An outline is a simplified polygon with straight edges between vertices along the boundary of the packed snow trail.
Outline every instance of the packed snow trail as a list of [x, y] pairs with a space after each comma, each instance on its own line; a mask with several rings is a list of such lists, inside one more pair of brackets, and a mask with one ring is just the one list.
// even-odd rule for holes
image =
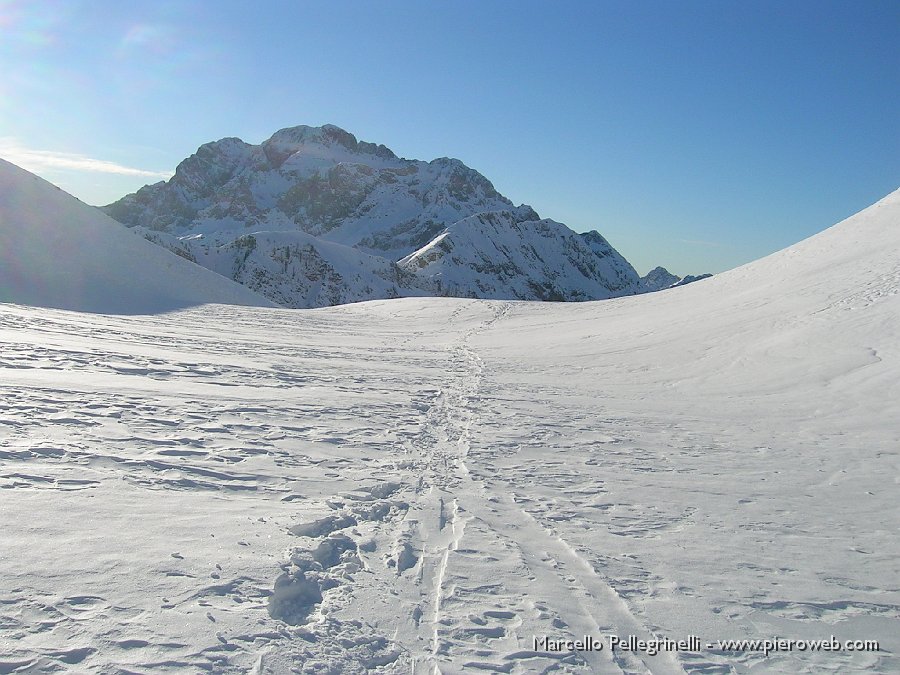
[[[414, 672], [431, 673], [452, 671], [454, 648], [468, 636], [484, 636], [478, 668], [505, 672], [519, 659], [528, 659], [532, 668], [542, 657], [531, 648], [505, 652], [490, 649], [491, 643], [501, 637], [525, 647], [532, 636], [518, 633], [513, 626], [485, 627], [472, 622], [469, 617], [442, 610], [442, 601], [455, 595], [455, 586], [447, 581], [453, 578], [457, 557], [471, 553], [465, 534], [467, 525], [481, 529], [482, 550], [487, 554], [500, 549], [504, 543], [520, 556], [532, 585], [531, 594], [550, 598], [547, 609], [559, 614], [579, 636], [616, 633], [636, 635], [647, 641], [653, 637], [631, 614], [625, 602], [562, 540], [548, 532], [508, 497], [490, 496], [484, 485], [471, 477], [465, 463], [472, 441], [472, 429], [479, 427], [479, 390], [485, 364], [469, 344], [470, 338], [491, 328], [507, 314], [511, 304], [497, 305], [493, 317], [463, 334], [449, 350], [452, 355], [447, 381], [426, 413], [426, 426], [419, 443], [413, 444], [422, 454], [425, 463], [416, 492], [419, 497], [407, 512], [404, 524], [413, 522], [415, 534], [410, 543], [418, 568], [413, 580], [411, 624], [415, 627], [415, 640], [401, 640], [407, 644], [426, 644], [429, 648], [422, 654], [414, 654]], [[592, 672], [683, 672], [674, 660], [665, 656], [639, 658], [620, 655], [618, 665], [607, 652], [581, 655]], [[483, 603], [483, 616], [515, 619], [518, 612], [499, 608], [494, 592], [484, 597], [470, 591], [466, 596], [466, 611], [478, 602]], [[488, 567], [478, 577], [461, 575], [467, 583], [477, 582], [490, 589], [491, 571]], [[568, 582], [560, 578], [560, 570], [571, 576]], [[415, 602], [417, 592], [423, 601]]]

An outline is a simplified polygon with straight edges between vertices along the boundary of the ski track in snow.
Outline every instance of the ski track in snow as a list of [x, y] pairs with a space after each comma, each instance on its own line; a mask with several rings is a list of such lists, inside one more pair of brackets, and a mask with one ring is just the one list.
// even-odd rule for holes
[[[418, 567], [410, 597], [421, 596], [421, 602], [412, 601], [413, 637], [430, 649], [413, 656], [414, 672], [431, 673], [442, 672], [442, 662], [474, 637], [486, 643], [479, 651], [479, 660], [462, 664], [476, 669], [511, 673], [517, 661], [528, 660], [526, 668], [546, 668], [554, 664], [539, 664], [543, 656], [523, 646], [529, 636], [517, 634], [512, 624], [522, 612], [521, 605], [510, 610], [492, 610], [500, 585], [487, 583], [462, 596], [471, 604], [478, 590], [487, 590], [490, 601], [479, 616], [458, 616], [442, 607], [445, 598], [455, 599], [456, 585], [451, 582], [457, 557], [485, 555], [510, 547], [520, 559], [529, 582], [554, 599], [540, 610], [545, 615], [549, 610], [568, 619], [564, 624], [578, 629], [577, 635], [596, 635], [599, 628], [609, 633], [615, 626], [646, 639], [650, 637], [621, 600], [565, 542], [545, 530], [509, 497], [499, 498], [490, 495], [483, 484], [472, 478], [466, 464], [471, 442], [471, 427], [479, 425], [479, 391], [484, 365], [468, 342], [470, 337], [488, 329], [510, 309], [509, 303], [496, 308], [494, 316], [466, 334], [450, 348], [452, 365], [447, 374], [452, 375], [427, 412], [424, 439], [418, 446], [425, 463], [417, 489], [418, 503], [407, 512], [406, 522], [413, 522], [418, 533], [414, 549]], [[611, 662], [607, 652], [602, 654], [585, 653], [586, 666], [598, 672], [617, 672], [620, 664], [626, 672], [642, 672], [652, 665], [653, 672], [683, 672], [676, 664], [658, 657], [645, 664], [634, 658], [623, 658], [621, 664]], [[480, 548], [464, 548], [466, 527], [479, 528]], [[517, 648], [505, 652], [489, 646], [497, 640], [511, 641], [517, 637]], [[563, 584], [558, 576], [558, 569], [569, 569], [576, 577]], [[503, 533], [511, 528], [519, 535], [512, 541]], [[568, 605], [574, 598], [577, 608], [574, 612]], [[437, 519], [423, 528], [420, 523]], [[415, 639], [402, 642], [416, 644]]]

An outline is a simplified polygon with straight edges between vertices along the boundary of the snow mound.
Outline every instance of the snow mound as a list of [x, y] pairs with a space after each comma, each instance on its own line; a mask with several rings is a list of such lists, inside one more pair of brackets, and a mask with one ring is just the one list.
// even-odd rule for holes
[[85, 204], [44, 180], [4, 160], [0, 160], [0, 301], [13, 303], [101, 313], [152, 313], [206, 303], [273, 306], [271, 302], [232, 281], [181, 258], [139, 237], [98, 210]]

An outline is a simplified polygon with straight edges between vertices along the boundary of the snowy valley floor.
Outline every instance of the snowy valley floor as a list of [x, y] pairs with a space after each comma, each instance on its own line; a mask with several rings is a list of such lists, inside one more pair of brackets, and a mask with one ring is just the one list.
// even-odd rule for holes
[[[897, 277], [880, 278], [876, 291], [833, 297], [809, 287], [772, 307], [765, 289], [741, 295], [739, 273], [729, 295], [720, 284], [581, 306], [413, 298], [302, 312], [211, 306], [152, 316], [107, 316], [0, 305], [0, 514], [0, 673], [63, 671], [105, 673], [207, 672], [308, 673], [399, 672], [896, 672], [900, 613], [897, 422]], [[610, 636], [701, 638], [700, 652], [535, 651], [534, 637]], [[828, 639], [879, 640], [880, 652], [728, 652], [706, 644], [728, 638]], [[684, 311], [702, 300], [704, 311]]]

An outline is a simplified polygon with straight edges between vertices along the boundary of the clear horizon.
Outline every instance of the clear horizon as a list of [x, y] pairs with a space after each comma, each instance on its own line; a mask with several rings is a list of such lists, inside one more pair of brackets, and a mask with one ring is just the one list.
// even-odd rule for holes
[[0, 156], [35, 172], [90, 204], [104, 204], [166, 176], [202, 143], [233, 135], [257, 144], [282, 127], [331, 123], [411, 159], [455, 156], [487, 177], [502, 194], [578, 231], [597, 229], [643, 274], [659, 264], [679, 275], [719, 272], [771, 253], [838, 222], [900, 187], [900, 64], [900, 3], [789, 2], [583, 3], [395, 3], [390, 11], [360, 2], [298, 3], [270, 2], [252, 8], [240, 2], [174, 4], [0, 1], [0, 64], [8, 75], [0, 85]]

